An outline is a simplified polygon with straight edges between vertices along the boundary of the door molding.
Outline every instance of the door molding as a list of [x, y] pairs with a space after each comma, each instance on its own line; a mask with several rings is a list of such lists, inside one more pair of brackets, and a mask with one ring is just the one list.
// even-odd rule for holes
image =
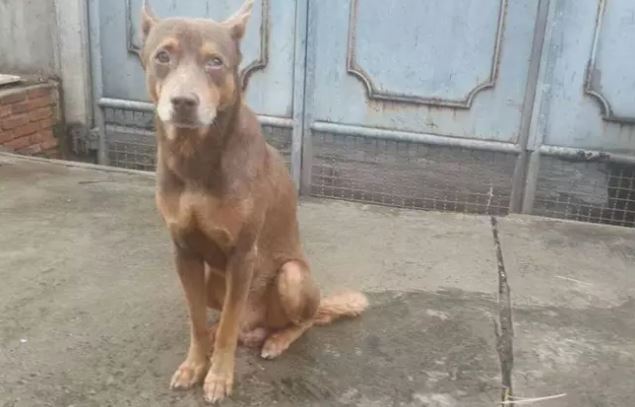
[[356, 60], [356, 34], [357, 16], [359, 4], [359, 0], [351, 0], [350, 7], [346, 64], [347, 72], [351, 75], [359, 79], [366, 87], [368, 98], [373, 100], [398, 102], [421, 105], [428, 105], [442, 107], [448, 107], [466, 109], [470, 108], [476, 95], [483, 90], [494, 87], [497, 80], [498, 75], [500, 55], [502, 40], [505, 24], [508, 0], [500, 0], [499, 10], [497, 22], [497, 27], [491, 61], [490, 75], [486, 80], [476, 86], [461, 100], [423, 97], [393, 92], [379, 90], [368, 73]]
[[[260, 35], [260, 40], [259, 53], [258, 57], [250, 62], [241, 70], [240, 77], [242, 89], [246, 89], [249, 79], [254, 72], [265, 69], [269, 63], [270, 11], [270, 0], [261, 0], [261, 22], [259, 31]], [[135, 34], [137, 30], [132, 17], [132, 0], [126, 0], [126, 40], [128, 53], [133, 55], [141, 61], [141, 45], [135, 43]]]
[[601, 89], [595, 88], [598, 81], [596, 75], [597, 71], [596, 67], [598, 46], [603, 25], [607, 4], [607, 0], [598, 0], [598, 7], [591, 51], [587, 67], [584, 85], [584, 93], [596, 99], [599, 103], [602, 111], [601, 113], [603, 120], [613, 122], [626, 123], [631, 124], [635, 123], [635, 117], [621, 116], [615, 115], [610, 102], [606, 96], [602, 93]]

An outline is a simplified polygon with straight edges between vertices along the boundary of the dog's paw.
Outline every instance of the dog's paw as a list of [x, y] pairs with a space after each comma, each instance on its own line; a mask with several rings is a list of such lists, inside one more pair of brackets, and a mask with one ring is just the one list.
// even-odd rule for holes
[[233, 384], [233, 372], [217, 373], [209, 371], [205, 379], [204, 386], [204, 395], [205, 401], [212, 403], [216, 403], [231, 395]]
[[183, 390], [188, 389], [202, 381], [208, 369], [208, 362], [206, 361], [195, 363], [186, 361], [181, 364], [172, 377], [170, 385], [170, 388], [174, 390]]
[[279, 356], [289, 347], [289, 343], [285, 339], [284, 337], [274, 334], [268, 337], [263, 346], [261, 352], [261, 357], [265, 359], [273, 359]]

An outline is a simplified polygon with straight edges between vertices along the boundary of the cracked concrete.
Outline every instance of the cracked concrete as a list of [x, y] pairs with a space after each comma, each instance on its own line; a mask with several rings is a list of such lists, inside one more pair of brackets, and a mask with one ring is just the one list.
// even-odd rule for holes
[[494, 244], [496, 252], [498, 277], [499, 286], [498, 293], [498, 307], [499, 315], [495, 325], [496, 344], [501, 370], [501, 401], [507, 402], [512, 400], [513, 392], [512, 376], [513, 362], [513, 326], [512, 317], [511, 296], [500, 239], [498, 227], [498, 222], [495, 217], [491, 217], [492, 232]]
[[[549, 406], [628, 405], [635, 394], [631, 384], [635, 368], [635, 316], [634, 290], [635, 234], [633, 230], [512, 216], [495, 220], [494, 229], [490, 218], [392, 209], [330, 201], [305, 200], [300, 211], [302, 235], [317, 278], [326, 292], [346, 287], [367, 291], [372, 306], [362, 318], [312, 330], [277, 361], [262, 361], [252, 350], [239, 350], [236, 393], [224, 406], [493, 406], [500, 402], [503, 385], [513, 386], [515, 394], [529, 397], [564, 393], [568, 396], [543, 403]], [[0, 153], [0, 406], [180, 406], [203, 405], [200, 389], [179, 394], [166, 389], [169, 378], [185, 353], [187, 341], [186, 312], [172, 263], [169, 239], [154, 208], [152, 176], [26, 159]], [[498, 321], [498, 338], [491, 321]], [[513, 367], [505, 357], [513, 357]]]
[[500, 236], [512, 292], [514, 327], [514, 369], [513, 376], [515, 393], [527, 397], [532, 397], [566, 393], [566, 397], [546, 402], [546, 406], [631, 406], [635, 397], [633, 382], [635, 371], [635, 232], [631, 229], [522, 217], [499, 219]]

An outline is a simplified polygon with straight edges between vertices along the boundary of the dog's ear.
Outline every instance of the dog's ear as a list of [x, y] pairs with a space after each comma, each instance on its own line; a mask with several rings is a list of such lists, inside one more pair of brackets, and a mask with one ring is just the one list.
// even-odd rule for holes
[[247, 23], [252, 12], [253, 6], [253, 0], [246, 0], [245, 2], [237, 12], [226, 20], [224, 22], [225, 25], [229, 27], [232, 37], [237, 41], [241, 40], [244, 35], [246, 28]]
[[141, 30], [142, 36], [144, 43], [148, 36], [153, 26], [157, 24], [159, 20], [151, 9], [148, 0], [144, 0], [141, 12]]

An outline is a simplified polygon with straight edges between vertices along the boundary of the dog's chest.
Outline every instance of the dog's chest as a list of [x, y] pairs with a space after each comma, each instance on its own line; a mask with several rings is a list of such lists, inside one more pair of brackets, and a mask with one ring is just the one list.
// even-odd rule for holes
[[196, 191], [185, 190], [178, 194], [170, 195], [157, 194], [157, 204], [174, 239], [186, 244], [192, 237], [200, 234], [212, 241], [222, 249], [226, 251], [232, 247], [239, 232], [244, 218], [244, 206], [239, 202], [220, 199], [214, 196]]

